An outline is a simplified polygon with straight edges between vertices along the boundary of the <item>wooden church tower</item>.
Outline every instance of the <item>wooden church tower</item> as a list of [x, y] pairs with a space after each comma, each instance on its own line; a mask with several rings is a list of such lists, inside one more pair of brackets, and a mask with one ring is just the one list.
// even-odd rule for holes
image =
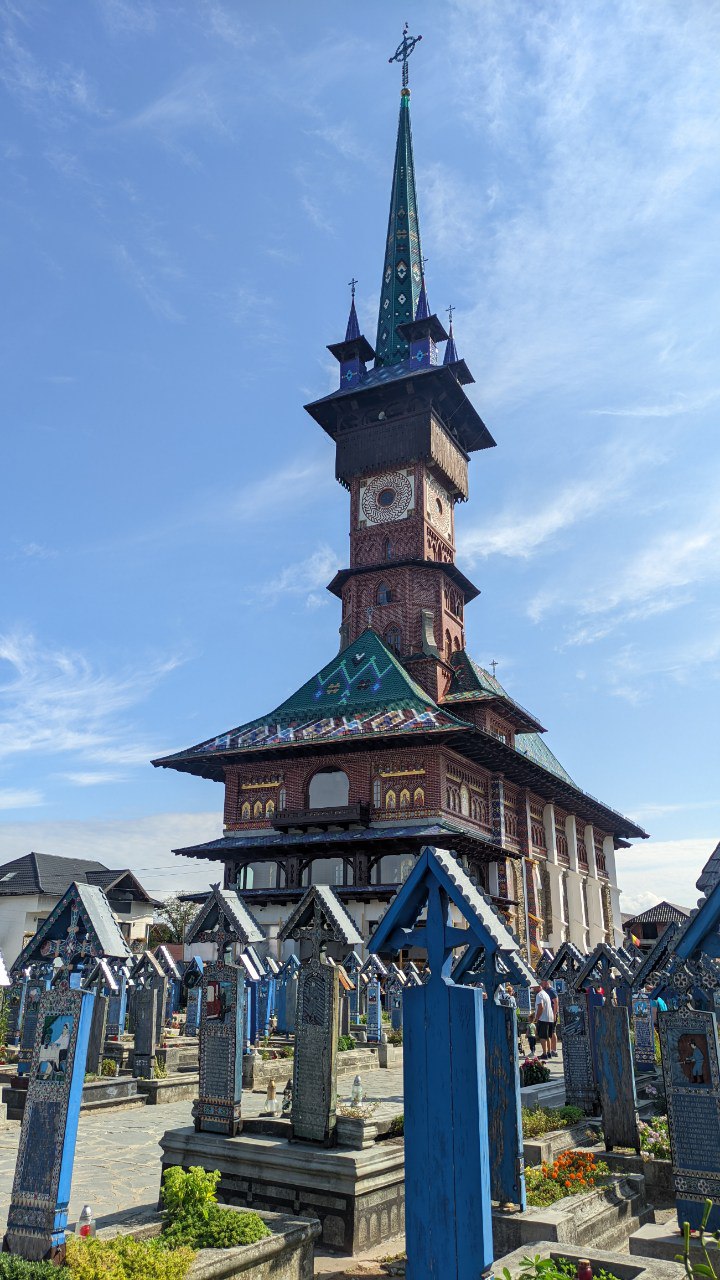
[[224, 862], [225, 884], [246, 896], [272, 940], [289, 908], [311, 883], [332, 883], [367, 936], [425, 844], [448, 848], [457, 853], [514, 926], [527, 953], [569, 939], [582, 946], [621, 939], [614, 853], [629, 837], [645, 835], [639, 827], [580, 790], [542, 741], [543, 726], [465, 652], [464, 613], [479, 591], [454, 563], [456, 506], [467, 499], [470, 456], [496, 444], [464, 389], [474, 380], [456, 347], [451, 316], [448, 332], [430, 308], [423, 269], [411, 130], [407, 59], [417, 41], [405, 33], [396, 57], [404, 69], [375, 348], [360, 331], [355, 305], [355, 281], [345, 338], [329, 347], [339, 366], [338, 389], [304, 407], [336, 445], [336, 477], [350, 494], [350, 563], [328, 586], [342, 603], [340, 652], [300, 689], [266, 716], [153, 763], [220, 781], [225, 785], [225, 829], [222, 839], [175, 852]]

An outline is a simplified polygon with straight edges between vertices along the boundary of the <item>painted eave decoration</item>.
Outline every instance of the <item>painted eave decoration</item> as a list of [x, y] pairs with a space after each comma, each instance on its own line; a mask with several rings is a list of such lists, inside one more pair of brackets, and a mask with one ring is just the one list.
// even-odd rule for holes
[[352, 947], [362, 944], [362, 938], [352, 918], [330, 886], [315, 885], [310, 887], [278, 933], [278, 941], [283, 942], [289, 940], [300, 930], [312, 922], [317, 906], [324, 923], [334, 940]]
[[[74, 950], [71, 942], [71, 956], [93, 959], [103, 956], [111, 960], [125, 960], [131, 956], [131, 950], [124, 938], [103, 890], [97, 886], [73, 882], [23, 949], [12, 967], [13, 975], [33, 963], [47, 962], [51, 957], [52, 943], [60, 941], [74, 928]], [[77, 903], [77, 921], [71, 925], [73, 906]]]
[[191, 944], [198, 940], [200, 934], [215, 932], [223, 923], [227, 933], [244, 946], [264, 941], [264, 934], [259, 924], [246, 905], [235, 891], [220, 889], [219, 885], [214, 885], [209, 894], [190, 923], [185, 934], [185, 944]]
[[557, 976], [569, 981], [573, 980], [575, 975], [585, 962], [585, 957], [573, 943], [566, 941], [561, 944], [554, 956], [544, 957], [537, 967], [537, 973], [540, 980], [551, 980]]
[[616, 971], [624, 982], [631, 986], [633, 978], [632, 971], [619, 954], [617, 950], [606, 943], [599, 943], [586, 958], [574, 975], [572, 981], [573, 985], [579, 988], [591, 980], [595, 976], [602, 971], [603, 962], [612, 970]]

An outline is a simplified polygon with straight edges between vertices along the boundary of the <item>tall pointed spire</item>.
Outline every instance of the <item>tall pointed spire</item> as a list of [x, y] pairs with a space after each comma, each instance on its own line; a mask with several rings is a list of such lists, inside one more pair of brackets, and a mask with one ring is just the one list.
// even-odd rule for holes
[[449, 316], [449, 328], [448, 339], [444, 353], [443, 364], [446, 365], [458, 362], [458, 357], [453, 330], [453, 312], [455, 308], [451, 305], [447, 309]]
[[422, 285], [422, 260], [417, 208], [410, 114], [410, 91], [407, 85], [407, 60], [415, 45], [422, 37], [408, 37], [406, 23], [402, 41], [390, 61], [402, 62], [403, 77], [385, 256], [382, 281], [376, 347], [376, 366], [388, 366], [406, 359], [410, 344], [395, 331], [397, 325], [414, 319]]
[[351, 292], [351, 306], [346, 331], [345, 340], [346, 342], [358, 339], [361, 335], [355, 304], [355, 288], [358, 282], [354, 277], [350, 282]]

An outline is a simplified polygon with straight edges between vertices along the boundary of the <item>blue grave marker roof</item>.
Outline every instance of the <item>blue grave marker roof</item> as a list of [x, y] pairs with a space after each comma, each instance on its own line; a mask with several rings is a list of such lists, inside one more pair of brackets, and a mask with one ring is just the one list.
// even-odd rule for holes
[[288, 940], [300, 929], [304, 927], [313, 919], [316, 905], [329, 932], [334, 940], [349, 946], [362, 944], [362, 938], [351, 916], [330, 886], [315, 885], [310, 887], [288, 919], [278, 932], [278, 939], [282, 942]]

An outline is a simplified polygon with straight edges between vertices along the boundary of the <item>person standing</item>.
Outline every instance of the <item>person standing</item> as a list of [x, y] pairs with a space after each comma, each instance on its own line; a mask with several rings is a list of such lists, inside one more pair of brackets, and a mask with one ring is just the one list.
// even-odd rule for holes
[[541, 1060], [547, 1060], [550, 1055], [550, 1038], [552, 1033], [553, 1019], [553, 1009], [549, 992], [541, 985], [536, 992], [534, 1013], [537, 1026], [537, 1035], [542, 1049]]
[[549, 1057], [558, 1057], [557, 1046], [557, 1024], [559, 1008], [559, 1002], [557, 992], [553, 984], [546, 980], [542, 984], [542, 986], [549, 996], [552, 1008], [552, 1021], [549, 1039]]

